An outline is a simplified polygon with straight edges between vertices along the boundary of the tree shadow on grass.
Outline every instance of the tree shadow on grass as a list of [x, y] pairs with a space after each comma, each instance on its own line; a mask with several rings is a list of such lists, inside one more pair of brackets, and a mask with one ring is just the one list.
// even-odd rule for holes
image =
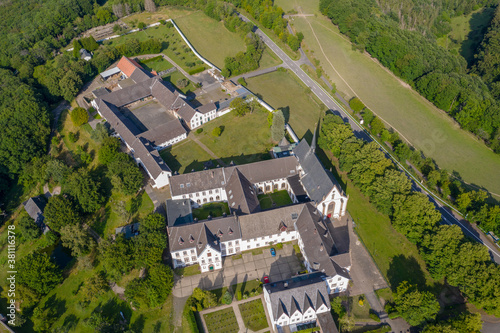
[[73, 314], [70, 314], [64, 318], [64, 321], [62, 327], [65, 332], [69, 332], [68, 331], [74, 330], [79, 322], [79, 318], [75, 317], [77, 316]]
[[407, 257], [403, 255], [399, 255], [392, 258], [389, 269], [387, 273], [388, 280], [392, 290], [395, 291], [398, 286], [404, 281], [408, 281], [410, 284], [414, 284], [418, 286], [419, 290], [425, 289], [426, 283], [426, 279], [421, 267], [417, 260], [413, 256]]
[[[143, 332], [145, 324], [145, 319], [144, 315], [141, 314], [133, 323], [132, 322], [130, 328], [135, 332]], [[160, 324], [161, 326], [161, 323]]]

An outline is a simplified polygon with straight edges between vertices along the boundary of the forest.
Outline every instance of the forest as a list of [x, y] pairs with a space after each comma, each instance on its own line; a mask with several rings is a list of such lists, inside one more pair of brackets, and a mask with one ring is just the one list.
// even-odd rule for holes
[[450, 32], [450, 17], [466, 14], [485, 6], [493, 5], [494, 1], [406, 1], [399, 7], [400, 1], [349, 0], [320, 0], [320, 11], [326, 15], [339, 27], [340, 31], [349, 37], [356, 48], [367, 51], [395, 74], [407, 82], [426, 98], [451, 116], [465, 129], [473, 133], [496, 152], [500, 154], [500, 106], [495, 94], [485, 79], [475, 73], [473, 68], [469, 68], [464, 58], [458, 54], [454, 54], [438, 46], [435, 39]]

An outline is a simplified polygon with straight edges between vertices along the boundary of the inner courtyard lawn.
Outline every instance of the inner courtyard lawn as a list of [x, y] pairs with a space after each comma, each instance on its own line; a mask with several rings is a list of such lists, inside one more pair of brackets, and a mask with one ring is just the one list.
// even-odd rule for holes
[[[199, 208], [192, 209], [193, 217], [199, 220], [206, 220], [209, 216], [214, 217], [218, 217], [223, 216], [224, 213], [229, 214], [229, 210], [227, 202], [214, 202], [208, 203], [203, 205]], [[215, 193], [214, 198], [215, 200]]]
[[247, 328], [255, 332], [268, 327], [267, 319], [261, 299], [257, 299], [252, 301], [238, 305], [239, 309], [245, 325]]
[[266, 209], [283, 206], [288, 205], [293, 203], [287, 191], [285, 190], [281, 190], [283, 191], [279, 191], [271, 193], [262, 194], [258, 195], [259, 202], [262, 210]]
[[[227, 164], [232, 161], [237, 164], [244, 164], [271, 158], [269, 151], [274, 145], [271, 140], [271, 132], [267, 120], [268, 112], [263, 110], [258, 109], [252, 113], [247, 114], [243, 116], [238, 116], [232, 112], [211, 121], [203, 125], [203, 132], [194, 134], [198, 139]], [[220, 137], [215, 137], [212, 133], [213, 129], [218, 126], [222, 126], [223, 130]]]
[[275, 109], [280, 109], [284, 112], [285, 120], [288, 122], [299, 139], [304, 137], [310, 141], [314, 132], [315, 124], [319, 122], [321, 111], [321, 106], [310, 93], [306, 93], [306, 89], [302, 84], [297, 81], [298, 79], [288, 72], [278, 71], [247, 79], [248, 89], [255, 93], [260, 95], [265, 102]]
[[204, 317], [207, 327], [209, 333], [236, 333], [240, 330], [233, 310], [232, 308], [227, 308], [214, 312], [204, 314]]
[[172, 171], [176, 171], [180, 173], [191, 172], [191, 170], [200, 171], [204, 169], [204, 162], [210, 161], [213, 158], [195, 142], [188, 138], [170, 147], [168, 147], [160, 151], [160, 155], [170, 168]]

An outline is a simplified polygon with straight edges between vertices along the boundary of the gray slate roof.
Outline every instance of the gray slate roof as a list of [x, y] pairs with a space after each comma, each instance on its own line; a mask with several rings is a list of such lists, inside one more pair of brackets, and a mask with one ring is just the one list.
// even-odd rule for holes
[[296, 158], [292, 156], [284, 158], [267, 160], [236, 166], [207, 170], [171, 176], [170, 181], [170, 189], [173, 196], [209, 190], [224, 187], [232, 172], [236, 168], [253, 184], [275, 179], [286, 178], [291, 175], [296, 175], [298, 164]]
[[196, 112], [188, 103], [184, 102], [177, 111], [177, 113], [181, 118], [185, 120], [185, 122], [189, 124], [192, 118], [193, 118], [196, 113]]
[[36, 196], [29, 199], [23, 203], [23, 205], [26, 211], [31, 218], [34, 219], [36, 224], [38, 225], [43, 222], [44, 218], [43, 213], [45, 207], [47, 203], [44, 198], [40, 196]]
[[180, 95], [175, 89], [172, 85], [162, 80], [158, 80], [153, 83], [151, 88], [151, 92], [154, 97], [168, 110], [172, 110], [172, 105], [174, 102]]
[[117, 90], [103, 96], [102, 98], [111, 104], [115, 105], [117, 107], [121, 107], [152, 95], [151, 91], [151, 87], [154, 82], [160, 78], [153, 77], [130, 86], [125, 87], [122, 89]]
[[287, 178], [289, 185], [295, 196], [299, 202], [306, 202], [310, 201], [300, 181], [300, 176], [297, 174]]
[[170, 168], [167, 165], [160, 156], [158, 152], [146, 139], [140, 137], [135, 140], [131, 146], [133, 150], [133, 156], [140, 159], [146, 169], [148, 170], [152, 177], [156, 179], [162, 172], [171, 172]]
[[134, 82], [138, 83], [146, 80], [154, 76], [153, 75], [153, 74], [141, 68], [136, 68], [133, 72], [130, 77]]
[[247, 240], [279, 233], [281, 231], [295, 231], [294, 223], [304, 208], [304, 204], [299, 204], [297, 205], [292, 205], [280, 207], [248, 215], [239, 216], [240, 226], [243, 239]]
[[201, 106], [195, 109], [199, 112], [203, 114], [213, 111], [217, 109], [216, 104], [212, 102], [213, 103], [208, 103]]
[[307, 203], [295, 224], [296, 229], [299, 233], [304, 245], [304, 251], [309, 262], [312, 268], [318, 271], [324, 272], [327, 276], [334, 276], [339, 274], [345, 277], [349, 278], [348, 272], [340, 267], [332, 261], [331, 257], [337, 254], [334, 242], [327, 225], [323, 220], [321, 214], [319, 214], [311, 203]]
[[132, 224], [126, 225], [122, 227], [119, 227], [115, 229], [115, 234], [124, 234], [125, 239], [129, 239], [134, 236], [136, 236], [139, 232], [140, 223], [134, 223]]
[[184, 199], [174, 200], [170, 199], [166, 201], [166, 206], [167, 222], [169, 227], [179, 226], [181, 225], [188, 224], [193, 222], [192, 209], [191, 204], [189, 199]]
[[277, 282], [266, 284], [264, 286], [269, 295], [272, 311], [273, 319], [276, 320], [285, 312], [289, 317], [297, 310], [303, 314], [310, 305], [316, 310], [323, 305], [330, 309], [328, 293], [324, 280], [327, 276], [318, 272], [309, 274], [301, 275]]
[[338, 183], [329, 172], [326, 171], [314, 152], [314, 148], [312, 149], [304, 138], [302, 140], [293, 150], [293, 151], [299, 162], [305, 174], [301, 178], [301, 182], [308, 194], [309, 198], [317, 203], [321, 202], [328, 194], [335, 186], [340, 191], [342, 191]]
[[251, 214], [260, 211], [259, 201], [256, 194], [256, 191], [252, 183], [242, 175], [238, 169], [235, 169], [227, 182], [225, 190], [228, 197], [228, 204], [230, 209], [239, 215], [244, 214]]
[[140, 134], [140, 136], [146, 139], [152, 143], [155, 147], [159, 147], [162, 144], [170, 140], [187, 133], [186, 129], [182, 126], [181, 122], [177, 119], [173, 119], [154, 128]]
[[317, 315], [317, 321], [321, 330], [322, 333], [339, 333], [339, 332], [334, 321], [332, 316], [330, 312], [324, 312], [326, 313], [321, 313]]
[[208, 245], [220, 252], [220, 242], [233, 241], [231, 240], [241, 239], [241, 233], [236, 215], [231, 216], [223, 217], [180, 225], [181, 226], [168, 227], [169, 239], [169, 247], [171, 252], [189, 249], [196, 248], [197, 254], [201, 254], [207, 245]]

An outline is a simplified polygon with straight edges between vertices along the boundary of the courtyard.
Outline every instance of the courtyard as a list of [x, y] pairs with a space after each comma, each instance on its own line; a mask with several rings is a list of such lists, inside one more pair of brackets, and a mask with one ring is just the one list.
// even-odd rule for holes
[[131, 107], [126, 108], [122, 108], [122, 113], [128, 118], [143, 132], [175, 119], [175, 116], [167, 111], [158, 101], [154, 100], [148, 100], [146, 101], [133, 103]]
[[271, 282], [283, 280], [295, 275], [303, 269], [302, 264], [298, 258], [292, 243], [284, 243], [282, 250], [275, 246], [276, 256], [272, 257], [269, 248], [264, 248], [256, 249], [261, 251], [254, 251], [244, 252], [239, 255], [223, 257], [223, 268], [220, 270], [182, 277], [175, 276], [175, 281], [173, 291], [174, 296], [179, 297], [186, 297], [191, 295], [194, 288], [198, 287], [205, 290], [211, 290], [252, 280], [262, 280], [264, 276], [268, 276]]

